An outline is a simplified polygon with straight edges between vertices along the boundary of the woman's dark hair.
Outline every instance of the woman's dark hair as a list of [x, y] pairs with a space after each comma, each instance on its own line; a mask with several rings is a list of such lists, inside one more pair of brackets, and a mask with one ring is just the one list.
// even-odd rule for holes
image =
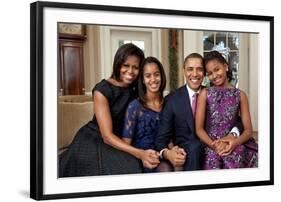
[[165, 72], [163, 66], [159, 60], [157, 58], [153, 57], [148, 57], [146, 58], [145, 58], [141, 65], [140, 72], [140, 76], [138, 82], [138, 87], [139, 99], [140, 103], [144, 106], [146, 106], [147, 100], [146, 91], [146, 87], [144, 83], [144, 69], [145, 65], [153, 63], [156, 64], [160, 72], [161, 82], [159, 90], [160, 92], [161, 99], [163, 99], [163, 92], [166, 86], [166, 79]]
[[117, 51], [114, 57], [113, 67], [113, 71], [111, 77], [112, 78], [118, 80], [116, 81], [120, 81], [120, 70], [124, 62], [126, 61], [127, 57], [132, 55], [137, 56], [140, 60], [140, 65], [144, 59], [144, 53], [140, 48], [135, 45], [131, 43], [127, 43], [127, 44], [122, 45]]
[[[222, 64], [227, 64], [228, 66], [228, 71], [227, 73], [228, 81], [231, 81], [232, 79], [232, 70], [225, 58], [222, 55], [222, 54], [217, 51], [212, 51], [210, 52], [209, 52], [204, 56], [205, 68], [208, 63], [209, 62], [213, 60], [215, 60]], [[206, 68], [205, 70], [206, 73]]]

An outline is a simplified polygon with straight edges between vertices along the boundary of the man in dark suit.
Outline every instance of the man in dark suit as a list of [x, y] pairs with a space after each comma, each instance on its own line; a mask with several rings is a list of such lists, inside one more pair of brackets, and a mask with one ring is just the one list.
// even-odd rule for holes
[[[161, 158], [168, 160], [172, 165], [176, 167], [184, 165], [184, 170], [196, 170], [200, 169], [200, 158], [202, 151], [202, 146], [195, 133], [194, 121], [192, 111], [192, 105], [191, 101], [193, 94], [198, 93], [200, 89], [205, 74], [204, 69], [204, 64], [202, 56], [196, 53], [192, 53], [185, 58], [183, 70], [186, 82], [186, 84], [165, 97], [165, 104], [161, 114], [161, 119], [159, 129], [155, 140], [156, 148], [160, 153]], [[173, 139], [176, 146], [177, 145], [176, 149], [168, 148], [169, 143]], [[186, 152], [188, 160], [186, 162]]]
[[[202, 56], [197, 53], [192, 53], [185, 58], [184, 62], [183, 71], [186, 82], [186, 85], [179, 88], [165, 97], [165, 104], [161, 114], [161, 118], [158, 133], [155, 140], [156, 150], [160, 151], [160, 158], [164, 159], [169, 162], [175, 167], [183, 166], [183, 170], [197, 170], [201, 169], [201, 164], [203, 152], [203, 146], [195, 133], [194, 115], [193, 114], [195, 110], [197, 96], [200, 91], [202, 82], [205, 75], [204, 61]], [[234, 128], [235, 134], [239, 133], [238, 129]], [[169, 146], [171, 140], [175, 146]], [[159, 171], [165, 171], [165, 169], [163, 170], [159, 169]]]

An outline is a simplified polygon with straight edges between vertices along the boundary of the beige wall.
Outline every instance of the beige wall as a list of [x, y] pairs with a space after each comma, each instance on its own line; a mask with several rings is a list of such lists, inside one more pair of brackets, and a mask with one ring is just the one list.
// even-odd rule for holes
[[259, 58], [258, 53], [259, 48], [258, 45], [258, 35], [256, 34], [252, 34], [250, 35], [249, 44], [249, 95], [248, 95], [251, 118], [253, 126], [254, 131], [258, 131], [258, 118], [259, 114], [258, 113], [258, 109], [259, 103], [258, 104], [259, 93], [258, 95], [259, 89], [259, 85], [258, 78], [259, 74], [258, 69], [259, 69], [258, 58]]
[[85, 43], [84, 50], [84, 60], [85, 58], [84, 65], [84, 70], [85, 88], [86, 94], [91, 93], [92, 89], [97, 82], [101, 80], [101, 64], [100, 49], [100, 45], [99, 26], [87, 25], [86, 27], [87, 39]]

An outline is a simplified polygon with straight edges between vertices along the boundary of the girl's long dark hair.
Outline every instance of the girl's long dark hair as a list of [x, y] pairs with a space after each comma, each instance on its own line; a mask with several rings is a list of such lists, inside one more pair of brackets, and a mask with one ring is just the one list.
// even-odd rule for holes
[[[217, 51], [212, 51], [208, 53], [204, 56], [205, 67], [207, 64], [207, 63], [211, 61], [212, 60], [216, 60], [220, 63], [222, 64], [226, 64], [228, 65], [228, 69], [227, 76], [229, 82], [231, 81], [233, 76], [232, 73], [232, 69], [226, 60], [222, 55], [222, 54]], [[206, 68], [205, 71], [206, 73]]]
[[166, 79], [165, 72], [163, 66], [159, 60], [157, 58], [153, 57], [148, 57], [144, 59], [141, 65], [140, 72], [140, 76], [138, 82], [138, 86], [139, 100], [142, 105], [146, 107], [147, 107], [147, 104], [146, 87], [144, 84], [144, 69], [145, 65], [152, 63], [155, 63], [157, 66], [160, 72], [161, 82], [159, 90], [162, 101], [163, 101], [163, 92], [166, 86]]

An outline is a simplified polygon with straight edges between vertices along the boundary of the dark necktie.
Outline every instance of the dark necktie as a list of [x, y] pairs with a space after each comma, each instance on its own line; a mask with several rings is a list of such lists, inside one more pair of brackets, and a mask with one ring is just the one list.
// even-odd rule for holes
[[194, 95], [192, 97], [192, 108], [193, 118], [195, 118], [196, 108], [197, 101], [198, 93], [194, 93]]

